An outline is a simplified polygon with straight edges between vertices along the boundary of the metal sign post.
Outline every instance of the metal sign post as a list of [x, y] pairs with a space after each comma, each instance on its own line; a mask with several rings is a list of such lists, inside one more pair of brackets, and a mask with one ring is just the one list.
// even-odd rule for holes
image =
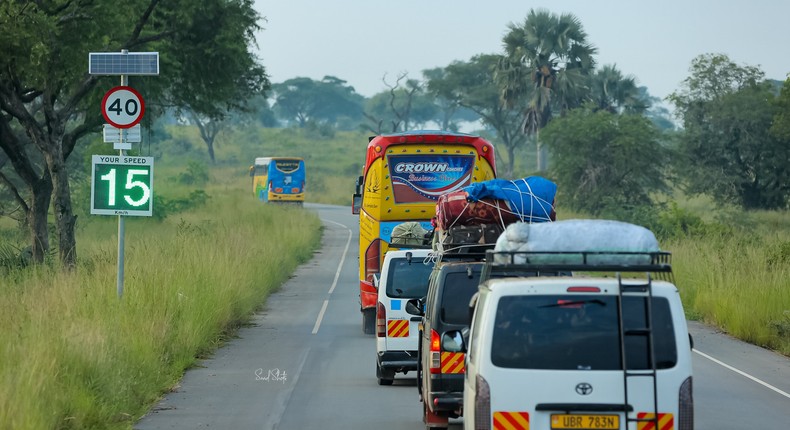
[[[102, 113], [107, 121], [114, 127], [120, 129], [117, 142], [114, 148], [119, 150], [119, 159], [124, 159], [124, 150], [132, 148], [127, 141], [127, 129], [135, 126], [141, 119], [144, 112], [144, 106], [141, 95], [127, 86], [128, 75], [159, 75], [159, 52], [130, 53], [126, 49], [119, 53], [89, 53], [89, 75], [120, 75], [120, 87], [114, 88], [106, 94], [102, 102]], [[124, 253], [125, 231], [124, 214], [116, 211], [118, 215], [118, 258], [117, 291], [118, 297], [122, 299], [124, 284]], [[110, 185], [111, 193], [114, 193], [115, 174], [107, 179], [112, 181]], [[94, 213], [94, 196], [95, 184], [92, 183], [92, 213]], [[127, 182], [130, 182], [135, 173], [140, 174], [140, 171], [129, 173]], [[147, 198], [152, 199], [150, 192], [152, 183], [151, 174]], [[150, 202], [148, 202], [149, 213], [150, 217]], [[91, 182], [96, 182], [94, 177]], [[151, 158], [151, 169], [153, 163]], [[138, 183], [134, 182], [133, 187]]]

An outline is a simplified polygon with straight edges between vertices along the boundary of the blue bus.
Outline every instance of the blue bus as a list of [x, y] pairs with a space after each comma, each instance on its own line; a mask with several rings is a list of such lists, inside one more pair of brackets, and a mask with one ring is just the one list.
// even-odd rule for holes
[[254, 164], [250, 168], [250, 173], [254, 195], [263, 202], [288, 203], [303, 205], [305, 198], [305, 168], [304, 159], [297, 157], [259, 157], [254, 160]]

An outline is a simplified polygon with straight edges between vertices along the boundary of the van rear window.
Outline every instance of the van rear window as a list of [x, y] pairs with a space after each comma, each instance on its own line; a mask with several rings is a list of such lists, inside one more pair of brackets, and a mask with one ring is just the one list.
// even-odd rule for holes
[[440, 310], [442, 322], [449, 324], [458, 324], [469, 325], [471, 321], [469, 309], [469, 305], [471, 298], [478, 290], [478, 286], [480, 279], [480, 268], [472, 272], [472, 277], [468, 276], [466, 272], [460, 272], [448, 273], [445, 278], [442, 293], [442, 307]]
[[[598, 295], [550, 295], [546, 296], [503, 296], [498, 304], [492, 341], [491, 359], [495, 366], [510, 368], [561, 370], [622, 370], [618, 322], [617, 297]], [[673, 368], [677, 361], [676, 343], [669, 304], [667, 298], [653, 297], [652, 302], [654, 349], [657, 369]], [[647, 336], [626, 336], [626, 360], [629, 369], [635, 370], [651, 368]], [[624, 329], [646, 329], [646, 297], [624, 297], [623, 308]]]
[[434, 264], [424, 264], [424, 258], [418, 257], [412, 257], [410, 262], [405, 258], [399, 258], [390, 260], [389, 272], [387, 276], [386, 291], [387, 296], [401, 298], [422, 298], [426, 296], [429, 282], [429, 277]]

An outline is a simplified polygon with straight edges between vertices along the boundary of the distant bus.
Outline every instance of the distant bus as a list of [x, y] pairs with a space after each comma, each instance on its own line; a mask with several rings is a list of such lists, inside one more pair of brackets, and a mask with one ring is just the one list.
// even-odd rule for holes
[[362, 175], [357, 180], [355, 193], [352, 199], [352, 212], [359, 215], [359, 263], [360, 309], [362, 313], [362, 324], [364, 333], [374, 333], [377, 302], [377, 283], [385, 253], [390, 249], [404, 246], [393, 244], [392, 235], [394, 227], [405, 222], [419, 222], [427, 231], [432, 229], [430, 220], [435, 216], [437, 199], [440, 195], [461, 189], [473, 182], [480, 182], [494, 179], [496, 175], [494, 148], [491, 143], [478, 136], [440, 131], [421, 130], [372, 137], [369, 141]]
[[306, 177], [304, 159], [297, 157], [259, 157], [254, 160], [254, 164], [250, 168], [250, 175], [252, 180], [253, 195], [263, 202], [303, 204], [305, 199], [305, 183]]

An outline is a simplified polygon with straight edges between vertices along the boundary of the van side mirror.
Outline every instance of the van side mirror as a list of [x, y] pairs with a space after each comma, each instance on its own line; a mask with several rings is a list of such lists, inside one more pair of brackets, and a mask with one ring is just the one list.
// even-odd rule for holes
[[353, 194], [352, 197], [352, 214], [359, 214], [361, 210], [362, 202], [362, 195], [360, 194]]
[[692, 336], [691, 333], [688, 333], [689, 341], [690, 345], [690, 349], [693, 349], [694, 347], [694, 341]]
[[441, 338], [442, 348], [444, 351], [451, 352], [466, 352], [466, 347], [464, 339], [460, 330], [452, 330], [444, 333]]
[[406, 312], [411, 315], [424, 316], [422, 300], [418, 299], [411, 299], [406, 302], [405, 309]]

